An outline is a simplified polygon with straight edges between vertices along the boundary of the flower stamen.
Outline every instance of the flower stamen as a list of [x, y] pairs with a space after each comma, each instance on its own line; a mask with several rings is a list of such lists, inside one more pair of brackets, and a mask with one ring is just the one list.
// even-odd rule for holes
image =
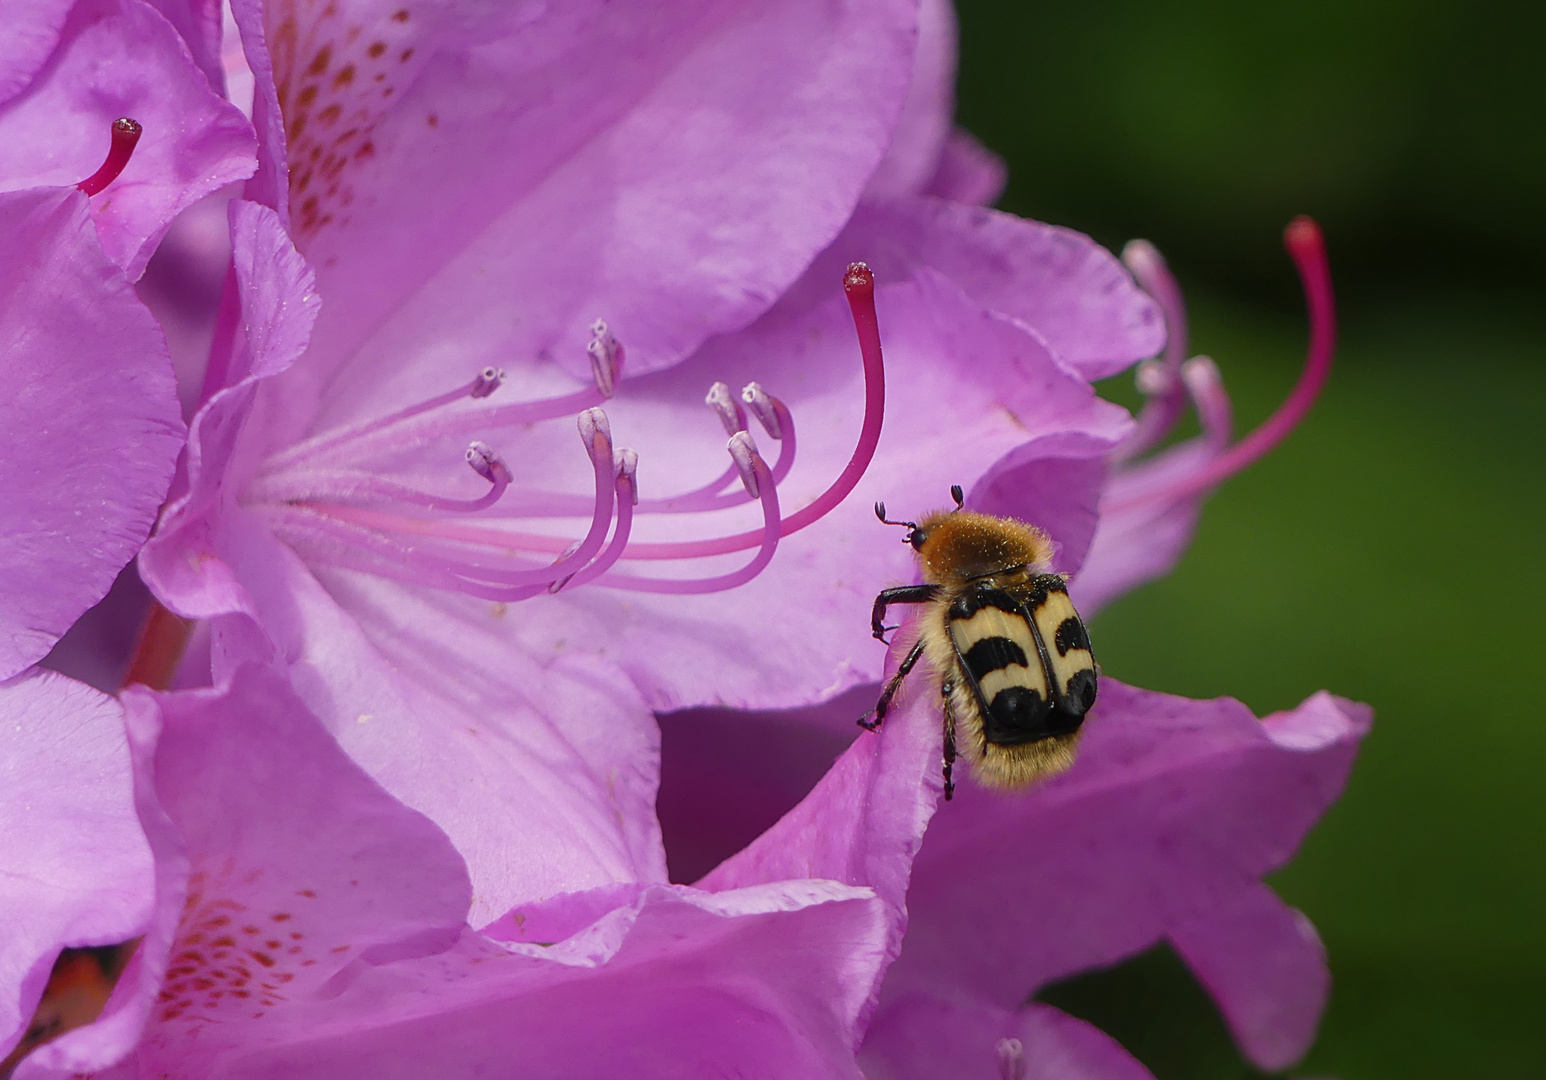
[[[873, 275], [861, 264], [852, 265], [844, 281], [863, 356], [865, 410], [858, 443], [842, 473], [815, 501], [787, 519], [781, 515], [777, 489], [793, 467], [797, 429], [789, 406], [753, 381], [736, 398], [724, 383], [715, 383], [705, 399], [729, 435], [730, 467], [711, 483], [669, 498], [640, 500], [637, 485], [638, 454], [614, 449], [608, 416], [595, 403], [614, 394], [624, 349], [601, 319], [592, 325], [589, 348], [596, 386], [540, 401], [471, 408], [457, 403], [490, 397], [505, 381], [503, 371], [488, 367], [462, 386], [388, 415], [322, 434], [266, 459], [242, 498], [280, 533], [328, 564], [505, 603], [593, 583], [632, 591], [701, 594], [735, 587], [752, 579], [769, 564], [781, 538], [819, 519], [850, 492], [876, 452], [884, 406], [884, 372], [873, 295]], [[474, 438], [465, 450], [465, 461], [491, 488], [479, 498], [449, 498], [379, 475], [372, 469], [402, 453], [475, 427], [484, 429], [548, 419], [563, 410], [574, 416], [594, 473], [594, 497], [518, 487], [511, 469], [489, 444]], [[749, 504], [760, 503], [762, 528], [706, 540], [642, 544], [632, 538], [639, 513], [711, 512]], [[698, 578], [650, 578], [618, 572], [622, 560], [678, 560], [753, 550], [753, 557], [736, 571]], [[576, 518], [589, 515], [590, 525], [578, 541], [557, 533], [517, 531], [506, 526], [524, 518]], [[747, 430], [748, 412], [780, 446], [777, 463], [770, 468]], [[482, 523], [467, 522], [468, 513], [482, 513]]]
[[[1334, 299], [1323, 235], [1314, 220], [1302, 216], [1291, 222], [1284, 232], [1285, 247], [1294, 263], [1306, 295], [1310, 333], [1305, 365], [1293, 390], [1274, 413], [1247, 436], [1224, 449], [1201, 468], [1163, 488], [1148, 491], [1117, 504], [1103, 507], [1103, 512], [1120, 512], [1158, 500], [1179, 500], [1204, 492], [1253, 464], [1281, 442], [1311, 410], [1329, 375], [1335, 353], [1336, 323]], [[1207, 389], [1197, 400], [1211, 400], [1211, 395], [1223, 396], [1221, 383], [1216, 390]], [[1210, 419], [1199, 404], [1199, 411], [1206, 425]], [[1200, 392], [1188, 383], [1188, 390], [1196, 397]], [[1220, 424], [1216, 414], [1212, 421], [1215, 432]], [[1201, 369], [1193, 369], [1194, 381]]]

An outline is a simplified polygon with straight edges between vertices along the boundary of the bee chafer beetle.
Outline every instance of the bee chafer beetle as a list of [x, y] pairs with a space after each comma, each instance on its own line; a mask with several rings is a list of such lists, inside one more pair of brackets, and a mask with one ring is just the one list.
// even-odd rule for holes
[[906, 540], [917, 551], [924, 584], [887, 589], [876, 597], [872, 614], [873, 636], [885, 643], [887, 608], [896, 604], [926, 604], [916, 641], [882, 691], [873, 712], [858, 722], [868, 730], [877, 731], [897, 690], [920, 658], [926, 656], [942, 682], [944, 798], [953, 796], [952, 770], [958, 748], [984, 786], [1012, 791], [1061, 773], [1072, 765], [1081, 726], [1097, 695], [1097, 671], [1086, 630], [1068, 596], [1065, 577], [1048, 571], [1053, 551], [1045, 532], [1016, 520], [965, 511], [961, 486], [953, 486], [954, 510], [933, 513], [920, 522], [887, 520], [884, 504], [875, 504], [882, 523], [907, 526]]

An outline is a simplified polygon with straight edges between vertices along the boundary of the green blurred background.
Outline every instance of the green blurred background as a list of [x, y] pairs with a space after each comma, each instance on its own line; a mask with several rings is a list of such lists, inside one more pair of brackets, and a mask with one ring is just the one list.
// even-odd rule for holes
[[[1317, 411], [1284, 447], [1216, 495], [1179, 570], [1102, 612], [1095, 625], [1105, 669], [1130, 682], [1193, 696], [1236, 695], [1261, 713], [1290, 706], [1321, 686], [1375, 704], [1378, 719], [1345, 795], [1274, 884], [1317, 922], [1330, 952], [1337, 987], [1317, 1045], [1294, 1075], [1370, 1078], [1546, 1076], [1545, 798], [1546, 732], [1539, 691], [1546, 591], [1541, 417], [1546, 410], [1546, 306], [1540, 302], [1546, 233], [1546, 5], [1463, 3], [1144, 4], [1129, 0], [1078, 5], [961, 0], [960, 121], [1011, 164], [1003, 209], [1085, 230], [1114, 249], [1136, 235], [1158, 244], [1188, 291], [1194, 349], [1219, 361], [1244, 431], [1270, 412], [1296, 378], [1305, 339], [1298, 287], [1278, 238], [1294, 213], [1314, 214], [1327, 232], [1343, 320], [1338, 366]], [[1174, 956], [1159, 952], [1049, 990], [1044, 996], [1113, 1032], [1161, 1078], [1256, 1076], [1237, 1055], [1206, 998]], [[1129, 380], [1112, 380], [1111, 396], [1133, 402]]]

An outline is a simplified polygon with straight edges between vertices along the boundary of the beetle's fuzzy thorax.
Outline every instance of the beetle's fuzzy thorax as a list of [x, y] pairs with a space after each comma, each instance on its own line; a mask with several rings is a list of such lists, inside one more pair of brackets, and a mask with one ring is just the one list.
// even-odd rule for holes
[[[969, 581], [994, 575], [996, 571], [1026, 569], [1032, 573], [1047, 570], [1054, 552], [1046, 534], [1037, 528], [1009, 519], [963, 511], [942, 511], [927, 516], [916, 529], [922, 539], [918, 553], [925, 581], [953, 590], [961, 588]], [[1025, 576], [1025, 570], [1003, 576], [1000, 587], [1006, 587]]]

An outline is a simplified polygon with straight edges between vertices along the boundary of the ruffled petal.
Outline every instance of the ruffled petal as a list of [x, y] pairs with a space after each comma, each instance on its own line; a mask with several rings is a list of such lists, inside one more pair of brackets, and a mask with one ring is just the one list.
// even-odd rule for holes
[[[712, 895], [679, 887], [642, 885], [551, 899], [497, 921], [492, 939], [462, 925], [469, 887], [461, 862], [438, 829], [388, 796], [343, 754], [279, 676], [248, 664], [221, 690], [166, 695], [129, 691], [138, 800], [157, 860], [157, 903], [152, 926], [102, 1019], [39, 1050], [17, 1072], [19, 1080], [119, 1067], [106, 1074], [192, 1077], [485, 1076], [516, 1061], [534, 1075], [659, 1077], [755, 1069], [747, 1075], [860, 1079], [853, 1057], [859, 1013], [884, 954], [885, 918], [871, 892], [825, 881], [784, 882]], [[524, 928], [568, 931], [562, 940], [526, 944]]]
[[884, 930], [878, 902], [864, 892], [825, 882], [794, 882], [714, 895], [654, 885], [572, 937], [558, 943], [503, 945], [469, 933], [456, 949], [437, 956], [359, 971], [339, 996], [285, 1015], [283, 1037], [247, 1052], [225, 1076], [244, 1077], [427, 1076], [458, 1080], [508, 1073], [514, 1062], [521, 1074], [572, 1080], [619, 1076], [642, 1080], [690, 1075], [802, 1080], [862, 1080], [854, 1060], [855, 1018], [863, 989], [872, 979]]
[[6, 840], [0, 847], [0, 909], [6, 913], [6, 931], [0, 938], [0, 1058], [15, 1045], [27, 1024], [61, 948], [117, 944], [138, 934], [150, 914], [153, 890], [150, 851], [135, 815], [128, 749], [120, 706], [110, 698], [62, 676], [36, 670], [0, 684], [0, 722], [5, 732], [5, 753], [0, 756], [0, 821]]
[[214, 385], [224, 385], [196, 414], [188, 442], [187, 489], [169, 505], [158, 533], [146, 546], [140, 561], [141, 574], [163, 604], [185, 617], [197, 619], [249, 609], [249, 601], [220, 554], [223, 543], [239, 541], [240, 526], [233, 527], [227, 519], [237, 495], [269, 443], [262, 413], [251, 423], [259, 383], [288, 367], [304, 352], [319, 309], [312, 270], [296, 252], [272, 209], [238, 200], [229, 209], [234, 266], [241, 306], [241, 333], [225, 326], [224, 350], [211, 360], [226, 367], [223, 378], [216, 372]]
[[1266, 885], [1242, 889], [1229, 903], [1169, 929], [1168, 938], [1215, 1000], [1246, 1056], [1262, 1068], [1276, 1072], [1297, 1062], [1311, 1046], [1332, 982], [1322, 943], [1306, 916], [1288, 906]]
[[842, 268], [855, 259], [868, 263], [881, 281], [902, 280], [920, 266], [937, 270], [984, 308], [1011, 317], [1039, 334], [1063, 362], [1090, 380], [1107, 377], [1159, 352], [1166, 338], [1161, 309], [1137, 286], [1117, 258], [1082, 233], [975, 206], [918, 197], [864, 201], [838, 239], [826, 250], [793, 293], [841, 279]]
[[0, 108], [0, 140], [12, 165], [0, 177], [0, 190], [73, 185], [96, 171], [107, 150], [111, 122], [122, 115], [137, 119], [145, 130], [124, 173], [90, 202], [103, 250], [133, 278], [137, 278], [175, 215], [209, 193], [253, 173], [255, 145], [251, 127], [238, 110], [216, 94], [167, 20], [142, 0], [84, 0], [71, 10], [50, 56], [23, 93]]
[[[870, 1028], [860, 1055], [868, 1080], [997, 1080], [1018, 1074], [1001, 1068], [1001, 1058], [1019, 1052], [1022, 1080], [1153, 1080], [1152, 1074], [1110, 1037], [1092, 1025], [1046, 1005], [1032, 1003], [1017, 1011], [968, 1002], [951, 1002], [919, 995], [885, 1008]], [[999, 1047], [1004, 1040], [1018, 1040], [1019, 1050]]]
[[128, 1056], [141, 1074], [208, 1077], [221, 1054], [264, 1040], [264, 1018], [327, 994], [329, 982], [350, 970], [445, 950], [459, 939], [469, 891], [464, 867], [444, 835], [422, 816], [395, 802], [343, 755], [280, 677], [249, 665], [220, 690], [158, 695], [136, 688], [125, 692], [139, 813], [156, 859], [156, 903], [150, 928], [100, 1020], [40, 1048], [17, 1072], [18, 1079], [100, 1070]]
[[88, 214], [86, 197], [72, 190], [0, 192], [0, 235], [5, 236], [6, 256], [0, 267], [0, 369], [9, 392], [0, 396], [0, 569], [0, 677], [13, 675], [42, 657], [80, 614], [103, 597], [117, 574], [144, 542], [169, 484], [184, 432], [164, 336], [121, 272], [103, 254]]
[[[1134, 689], [1106, 678], [1086, 729], [1079, 761], [1069, 773], [1025, 794], [1004, 797], [965, 783], [954, 804], [937, 818], [915, 866], [908, 903], [912, 916], [906, 947], [886, 983], [888, 998], [953, 985], [1010, 1008], [1047, 982], [1133, 955], [1179, 927], [1193, 928], [1216, 912], [1228, 922], [1263, 875], [1286, 862], [1315, 820], [1339, 794], [1371, 715], [1368, 709], [1321, 692], [1292, 712], [1257, 721], [1234, 700], [1193, 701]], [[1319, 1005], [1312, 984], [1302, 979], [1278, 988], [1286, 1032]], [[1245, 1000], [1237, 1014], [1257, 1018], [1269, 1012], [1260, 1000]], [[976, 932], [991, 921], [993, 935]]]

